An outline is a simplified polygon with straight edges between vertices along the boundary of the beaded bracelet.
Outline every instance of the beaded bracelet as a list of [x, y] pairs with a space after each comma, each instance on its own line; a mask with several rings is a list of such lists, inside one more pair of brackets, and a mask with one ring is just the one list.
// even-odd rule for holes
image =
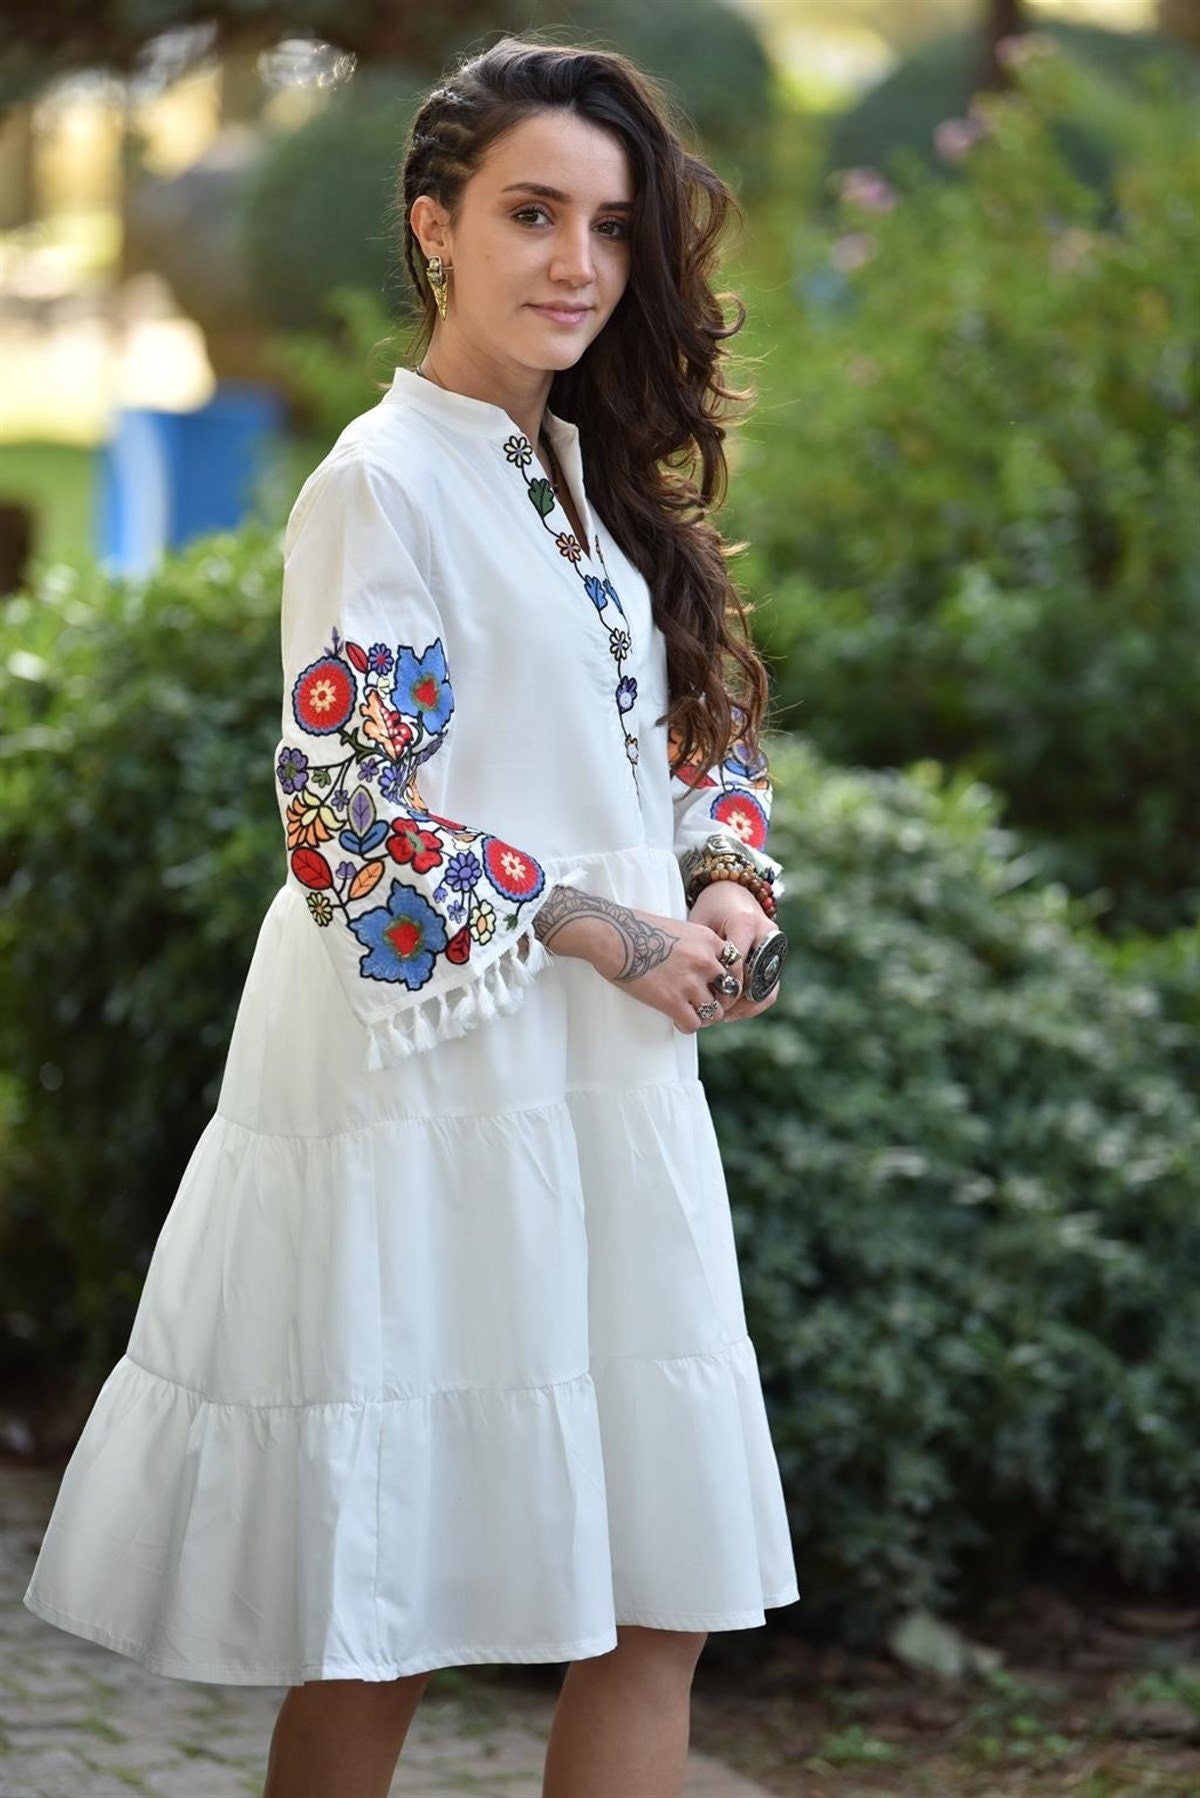
[[700, 891], [715, 880], [730, 879], [746, 887], [757, 900], [768, 917], [773, 919], [776, 915], [777, 903], [769, 881], [760, 875], [736, 854], [717, 854], [709, 857], [688, 882], [685, 897], [689, 910]]

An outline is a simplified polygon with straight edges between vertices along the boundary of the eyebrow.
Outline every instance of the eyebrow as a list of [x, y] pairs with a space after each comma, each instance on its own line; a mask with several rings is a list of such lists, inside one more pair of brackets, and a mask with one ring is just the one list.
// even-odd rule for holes
[[[530, 193], [559, 202], [569, 202], [570, 196], [558, 189], [542, 184], [523, 181], [507, 185], [501, 192], [521, 191]], [[597, 210], [631, 212], [633, 208], [632, 202], [620, 201], [606, 201]]]

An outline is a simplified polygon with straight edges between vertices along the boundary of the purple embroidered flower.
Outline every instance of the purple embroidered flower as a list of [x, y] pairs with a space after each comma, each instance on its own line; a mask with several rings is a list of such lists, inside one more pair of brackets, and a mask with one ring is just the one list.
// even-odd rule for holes
[[345, 788], [340, 786], [329, 796], [328, 803], [335, 813], [341, 813], [345, 811], [349, 802], [349, 797]]
[[303, 791], [307, 787], [309, 760], [299, 748], [285, 747], [280, 754], [277, 765], [277, 777], [284, 792], [290, 794]]
[[397, 764], [387, 763], [381, 770], [378, 783], [381, 796], [389, 803], [399, 803], [403, 797], [405, 786], [405, 778], [402, 770]]
[[756, 755], [752, 755], [745, 742], [740, 739], [731, 746], [724, 765], [725, 771], [737, 778], [753, 779], [767, 772], [767, 759], [761, 748]]
[[447, 886], [457, 891], [464, 892], [471, 891], [478, 883], [482, 876], [482, 867], [475, 855], [468, 851], [461, 851], [452, 856], [447, 866], [444, 878]]
[[376, 757], [367, 757], [358, 764], [357, 776], [359, 780], [368, 782], [375, 779], [378, 769], [378, 762]]
[[393, 664], [393, 659], [391, 651], [385, 644], [377, 643], [371, 646], [367, 653], [369, 668], [378, 675], [386, 675], [391, 671]]
[[619, 682], [616, 690], [616, 694], [619, 711], [623, 714], [631, 709], [636, 699], [637, 693], [637, 682], [633, 677], [625, 676]]
[[344, 882], [352, 879], [356, 872], [355, 864], [344, 860], [337, 865], [336, 876], [338, 880]]

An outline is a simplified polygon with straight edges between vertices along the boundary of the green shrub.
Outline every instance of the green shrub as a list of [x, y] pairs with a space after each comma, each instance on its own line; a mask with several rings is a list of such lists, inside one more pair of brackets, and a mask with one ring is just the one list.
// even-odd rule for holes
[[[1186, 1031], [1154, 987], [1103, 960], [1060, 889], [1034, 887], [1029, 856], [998, 825], [988, 792], [923, 765], [908, 776], [832, 771], [809, 745], [772, 744], [777, 794], [772, 844], [790, 872], [780, 920], [793, 945], [781, 997], [768, 1016], [702, 1037], [703, 1064], [729, 1175], [750, 1325], [758, 1349], [794, 1521], [804, 1603], [800, 1626], [869, 1633], [897, 1606], [923, 1601], [944, 1609], [987, 1594], [1054, 1554], [1158, 1588], [1196, 1544], [1194, 1390], [1197, 1215], [1186, 1158], [1195, 1120], [1181, 1083]], [[75, 1357], [97, 1384], [125, 1344], [150, 1253], [191, 1151], [216, 1102], [227, 1043], [260, 921], [285, 870], [270, 765], [278, 724], [279, 536], [256, 526], [175, 555], [146, 583], [106, 580], [92, 568], [51, 567], [9, 611], [3, 917], [7, 1212], [0, 1241], [8, 1379]], [[1178, 956], [1162, 972], [1176, 995], [1186, 982]]]
[[1046, 872], [1080, 893], [1104, 887], [1113, 901], [1108, 925], [1164, 929], [1195, 916], [1200, 818], [1200, 681], [1200, 537], [1196, 522], [1198, 351], [1194, 117], [1179, 101], [1122, 105], [1117, 219], [1101, 228], [1099, 197], [1074, 179], [1050, 136], [1053, 119], [1082, 105], [1099, 83], [1051, 53], [1024, 66], [1019, 94], [988, 108], [988, 134], [967, 153], [962, 182], [947, 185], [917, 171], [898, 197], [878, 187], [843, 203], [841, 235], [797, 231], [801, 267], [792, 293], [766, 281], [753, 295], [747, 345], [763, 357], [750, 371], [767, 393], [747, 429], [731, 497], [731, 534], [752, 544], [739, 578], [760, 598], [760, 639], [777, 664], [777, 721], [806, 730], [836, 762], [899, 766], [927, 755], [968, 767], [1004, 795], [1010, 820], [1036, 835]]
[[[965, 113], [976, 88], [983, 59], [982, 33], [976, 25], [918, 45], [883, 79], [834, 120], [830, 134], [827, 167], [832, 170], [861, 166], [890, 170], [898, 157], [917, 156], [935, 171], [939, 166], [933, 134], [942, 120]], [[1197, 58], [1153, 33], [1110, 30], [1073, 21], [1047, 19], [1038, 21], [1038, 35], [1112, 83], [1136, 90], [1148, 70], [1159, 69], [1178, 94], [1194, 100], [1197, 90]], [[1054, 134], [1074, 174], [1095, 188], [1107, 188], [1112, 179], [1114, 151], [1109, 128], [1109, 108], [1084, 108], [1055, 122]]]
[[8, 601], [4, 755], [4, 905], [0, 932], [6, 975], [0, 1059], [8, 1074], [3, 1241], [4, 1319], [8, 1358], [37, 1368], [78, 1355], [93, 1378], [124, 1348], [151, 1248], [196, 1138], [214, 1106], [229, 1032], [260, 918], [286, 871], [270, 761], [279, 724], [279, 542], [275, 534], [253, 525], [237, 535], [212, 537], [168, 561], [145, 583], [106, 579], [93, 564], [45, 566], [35, 592]]
[[323, 109], [298, 128], [279, 134], [247, 180], [239, 197], [239, 229], [251, 291], [263, 320], [283, 330], [325, 328], [327, 295], [338, 286], [359, 286], [399, 317], [409, 305], [401, 248], [389, 223], [393, 191], [408, 128], [428, 84], [395, 70], [364, 70]]
[[902, 774], [833, 770], [802, 742], [779, 742], [771, 756], [778, 791], [771, 840], [790, 877], [779, 917], [791, 945], [779, 999], [764, 1017], [701, 1036], [702, 1067], [728, 1174], [751, 1333], [758, 1351], [795, 1532], [804, 1626], [867, 1638], [907, 1605], [964, 1611], [1011, 1594], [1014, 1580], [1087, 1569], [1096, 1577], [1163, 1592], [1200, 1549], [1198, 1395], [1200, 1252], [1195, 1110], [1173, 1066], [1189, 1041], [1152, 986], [1119, 976], [1094, 949], [1063, 888], [1031, 884], [1029, 856], [998, 824], [994, 795], [929, 763]]

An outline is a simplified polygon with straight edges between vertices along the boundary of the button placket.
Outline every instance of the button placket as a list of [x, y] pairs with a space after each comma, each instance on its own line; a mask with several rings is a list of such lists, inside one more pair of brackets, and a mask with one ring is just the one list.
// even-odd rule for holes
[[[608, 639], [608, 648], [617, 674], [613, 697], [626, 755], [640, 807], [642, 798], [638, 772], [639, 752], [638, 737], [630, 727], [638, 695], [637, 679], [625, 669], [635, 659], [631, 627], [617, 589], [609, 576], [602, 547], [580, 481], [573, 495], [590, 536], [600, 571], [587, 573], [581, 566], [584, 551], [563, 512], [550, 481], [543, 475], [534, 476], [528, 472], [535, 456], [531, 442], [523, 432], [513, 432], [502, 445], [507, 460], [521, 472], [528, 497], [546, 530], [554, 537], [558, 552], [574, 569]], [[572, 442], [559, 453], [577, 468], [581, 467], [577, 443]], [[559, 520], [550, 516], [558, 512], [566, 528], [556, 529]]]

